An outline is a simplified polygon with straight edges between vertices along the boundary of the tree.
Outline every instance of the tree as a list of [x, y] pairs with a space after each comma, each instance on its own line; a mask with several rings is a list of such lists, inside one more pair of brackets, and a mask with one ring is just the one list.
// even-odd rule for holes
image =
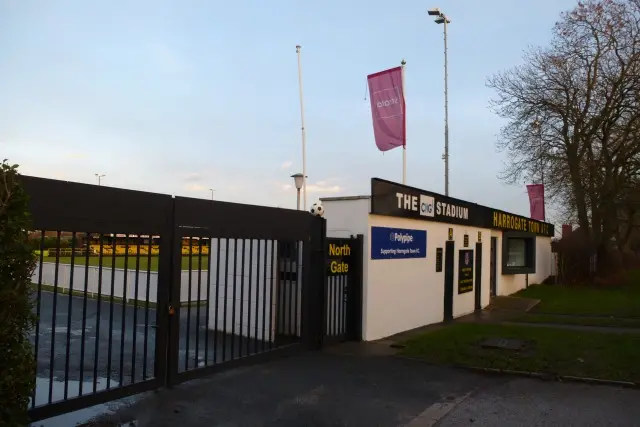
[[554, 28], [550, 46], [530, 49], [525, 53], [525, 64], [497, 74], [489, 79], [488, 86], [498, 91], [491, 103], [493, 110], [508, 121], [501, 131], [498, 147], [506, 152], [508, 160], [502, 178], [512, 183], [536, 179], [544, 173], [548, 199], [564, 208], [567, 215], [574, 216], [603, 262], [621, 228], [619, 218], [630, 184], [640, 178], [640, 53], [640, 0], [590, 0], [580, 2], [572, 11], [564, 13]]
[[29, 227], [29, 218], [27, 197], [18, 180], [17, 166], [9, 166], [5, 160], [0, 165], [0, 340], [2, 353], [0, 357], [0, 426], [23, 426], [28, 423], [27, 414], [29, 399], [35, 386], [35, 364], [33, 351], [28, 335], [34, 324], [35, 319], [32, 308], [31, 291], [31, 276], [35, 266], [35, 259], [27, 238]]

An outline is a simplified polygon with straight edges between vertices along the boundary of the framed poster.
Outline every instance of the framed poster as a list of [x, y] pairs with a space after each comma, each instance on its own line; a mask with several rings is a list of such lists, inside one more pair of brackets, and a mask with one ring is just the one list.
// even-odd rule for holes
[[459, 251], [458, 276], [458, 294], [470, 292], [473, 290], [474, 251], [471, 249], [463, 249]]

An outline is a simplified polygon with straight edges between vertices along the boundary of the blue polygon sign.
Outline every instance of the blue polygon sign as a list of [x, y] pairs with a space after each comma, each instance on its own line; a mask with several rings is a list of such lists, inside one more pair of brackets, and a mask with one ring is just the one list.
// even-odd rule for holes
[[371, 259], [395, 259], [418, 258], [426, 258], [427, 242], [427, 234], [426, 230], [403, 229], [398, 228], [378, 227], [373, 226], [371, 229]]

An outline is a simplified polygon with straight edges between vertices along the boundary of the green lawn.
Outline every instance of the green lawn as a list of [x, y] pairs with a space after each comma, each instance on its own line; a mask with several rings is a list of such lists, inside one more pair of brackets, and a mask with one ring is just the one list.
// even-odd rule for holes
[[531, 312], [554, 314], [591, 315], [636, 318], [640, 319], [640, 282], [633, 276], [633, 283], [623, 287], [602, 287], [547, 285], [534, 285], [515, 294], [514, 296], [539, 299], [540, 303]]
[[634, 318], [601, 317], [581, 316], [568, 316], [553, 314], [547, 314], [527, 313], [508, 320], [513, 322], [534, 323], [539, 323], [562, 324], [588, 326], [614, 327], [623, 328], [635, 328], [640, 329], [640, 319]]
[[[127, 259], [127, 270], [136, 270], [136, 256], [129, 256]], [[149, 259], [145, 256], [140, 256], [140, 271], [147, 271], [149, 264]], [[158, 271], [159, 256], [152, 256], [150, 262], [150, 271]], [[117, 256], [115, 259], [115, 267], [124, 269], [125, 265], [125, 256]], [[198, 255], [194, 255], [191, 259], [191, 267], [192, 271], [197, 271], [200, 259]], [[103, 256], [103, 267], [112, 268], [113, 257], [107, 256]], [[74, 265], [85, 265], [86, 261], [86, 256], [75, 256]], [[182, 270], [189, 270], [189, 256], [182, 256]], [[89, 259], [89, 265], [94, 266], [99, 266], [99, 256], [91, 256]], [[202, 255], [202, 270], [208, 270], [208, 256]], [[71, 264], [71, 257], [60, 257], [58, 261], [62, 264]], [[44, 257], [44, 262], [56, 262], [56, 257]]]
[[[402, 352], [403, 355], [418, 358], [437, 363], [545, 373], [624, 381], [640, 382], [640, 334], [613, 334], [524, 326], [514, 326], [510, 325], [459, 323], [408, 340]], [[520, 353], [512, 350], [482, 348], [478, 343], [487, 338], [516, 338], [528, 341], [528, 348]]]

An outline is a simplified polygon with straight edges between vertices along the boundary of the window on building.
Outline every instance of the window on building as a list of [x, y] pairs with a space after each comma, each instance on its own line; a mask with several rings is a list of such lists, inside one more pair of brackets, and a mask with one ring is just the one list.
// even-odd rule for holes
[[502, 274], [531, 274], [535, 273], [536, 257], [536, 236], [530, 233], [522, 232], [504, 232], [502, 243]]
[[507, 255], [507, 267], [527, 267], [527, 243], [526, 239], [522, 238], [508, 238]]

